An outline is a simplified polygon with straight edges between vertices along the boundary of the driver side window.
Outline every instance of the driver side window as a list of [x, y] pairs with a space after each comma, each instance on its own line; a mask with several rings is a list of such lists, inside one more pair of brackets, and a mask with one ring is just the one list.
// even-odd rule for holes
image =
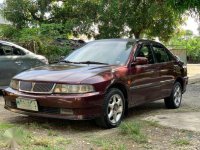
[[136, 55], [136, 57], [146, 57], [148, 59], [148, 63], [151, 64], [155, 63], [154, 62], [154, 60], [152, 52], [150, 48], [150, 46], [146, 45], [142, 45], [142, 46], [138, 51]]

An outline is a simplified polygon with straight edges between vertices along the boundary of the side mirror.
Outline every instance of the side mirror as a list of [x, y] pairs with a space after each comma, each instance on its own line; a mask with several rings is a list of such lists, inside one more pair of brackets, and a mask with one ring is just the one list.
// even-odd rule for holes
[[143, 65], [148, 64], [148, 59], [145, 57], [136, 57], [134, 61], [133, 61], [131, 65], [133, 66], [136, 65]]

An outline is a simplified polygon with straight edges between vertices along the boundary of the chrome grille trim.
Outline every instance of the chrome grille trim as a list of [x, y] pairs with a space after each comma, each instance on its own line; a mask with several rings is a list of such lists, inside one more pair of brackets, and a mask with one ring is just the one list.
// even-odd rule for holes
[[35, 82], [23, 81], [19, 81], [19, 91], [29, 93], [44, 94], [49, 94], [53, 93], [53, 91], [55, 87], [56, 84], [55, 83], [45, 82]]

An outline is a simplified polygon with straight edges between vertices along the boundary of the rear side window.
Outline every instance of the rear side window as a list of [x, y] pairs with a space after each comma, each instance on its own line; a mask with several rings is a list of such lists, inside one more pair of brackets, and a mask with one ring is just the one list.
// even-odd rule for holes
[[171, 59], [170, 55], [169, 55], [164, 47], [156, 45], [153, 45], [153, 49], [155, 56], [156, 59], [158, 63], [167, 62], [171, 61]]
[[13, 48], [11, 46], [3, 45], [1, 47], [2, 51], [3, 49], [4, 55], [8, 55], [6, 56], [10, 55], [13, 55]]
[[14, 47], [13, 50], [13, 55], [25, 55], [25, 52], [19, 49]]
[[21, 55], [26, 55], [24, 54], [26, 53], [21, 50], [17, 48], [11, 46], [5, 45], [1, 45], [0, 48], [0, 56], [7, 56], [16, 55], [14, 56], [18, 55], [16, 56]]

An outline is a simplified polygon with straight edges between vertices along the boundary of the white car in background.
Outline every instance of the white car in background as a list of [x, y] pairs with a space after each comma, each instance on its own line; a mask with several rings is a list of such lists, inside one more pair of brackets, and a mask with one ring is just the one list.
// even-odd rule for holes
[[19, 73], [31, 68], [48, 64], [48, 60], [43, 56], [34, 54], [26, 49], [13, 43], [4, 41], [0, 41], [0, 90], [6, 88], [9, 84], [12, 77]]

